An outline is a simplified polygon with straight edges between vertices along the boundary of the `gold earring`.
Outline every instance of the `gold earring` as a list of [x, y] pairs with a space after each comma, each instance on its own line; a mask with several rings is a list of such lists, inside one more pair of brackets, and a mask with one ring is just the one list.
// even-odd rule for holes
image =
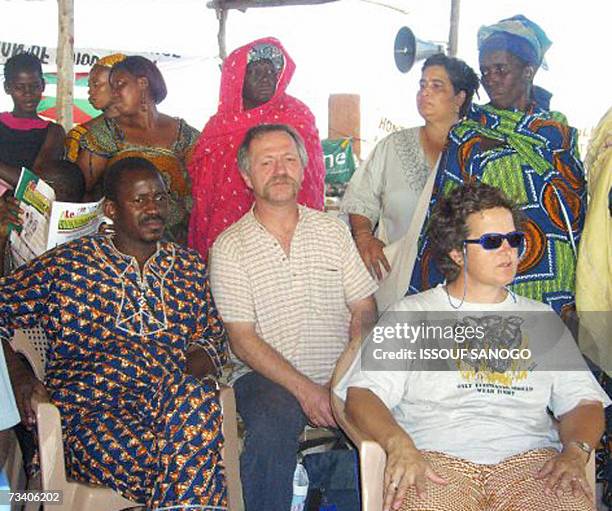
[[146, 98], [146, 94], [144, 90], [143, 90], [141, 95], [140, 108], [141, 111], [145, 112], [148, 110], [148, 106]]

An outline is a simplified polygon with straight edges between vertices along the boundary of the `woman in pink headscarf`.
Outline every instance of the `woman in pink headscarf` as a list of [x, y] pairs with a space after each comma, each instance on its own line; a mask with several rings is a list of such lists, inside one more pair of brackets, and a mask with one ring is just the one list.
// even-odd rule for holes
[[205, 259], [209, 249], [219, 234], [245, 214], [253, 203], [252, 193], [247, 187], [239, 173], [237, 162], [237, 151], [248, 129], [259, 124], [288, 124], [297, 130], [304, 140], [309, 158], [298, 200], [302, 204], [312, 208], [322, 209], [324, 204], [324, 184], [325, 170], [322, 150], [313, 114], [305, 104], [285, 93], [295, 70], [295, 65], [279, 41], [274, 38], [264, 38], [252, 42], [232, 52], [223, 63], [218, 111], [207, 123], [196, 145], [189, 169], [192, 181], [193, 206], [189, 228], [189, 245], [197, 250]]

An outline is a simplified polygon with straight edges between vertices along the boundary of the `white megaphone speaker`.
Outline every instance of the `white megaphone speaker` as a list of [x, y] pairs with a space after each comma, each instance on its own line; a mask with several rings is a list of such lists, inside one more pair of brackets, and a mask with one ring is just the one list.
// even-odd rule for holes
[[424, 41], [417, 39], [411, 29], [407, 27], [401, 27], [395, 38], [394, 47], [394, 56], [396, 67], [403, 73], [407, 73], [413, 66], [415, 62], [425, 59], [433, 55], [444, 52], [443, 45], [428, 41]]

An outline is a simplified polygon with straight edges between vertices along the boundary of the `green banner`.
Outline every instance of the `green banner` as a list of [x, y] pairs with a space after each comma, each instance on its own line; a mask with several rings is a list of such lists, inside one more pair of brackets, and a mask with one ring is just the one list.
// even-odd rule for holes
[[326, 171], [325, 183], [329, 184], [343, 184], [348, 183], [356, 168], [353, 153], [351, 139], [346, 139], [332, 140], [328, 139], [322, 141]]

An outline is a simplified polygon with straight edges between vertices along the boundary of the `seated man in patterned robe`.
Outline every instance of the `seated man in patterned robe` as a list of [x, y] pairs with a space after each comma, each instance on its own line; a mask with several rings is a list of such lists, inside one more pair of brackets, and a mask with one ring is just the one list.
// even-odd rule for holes
[[49, 339], [45, 387], [24, 369], [7, 342], [2, 342], [22, 420], [31, 426], [35, 419], [30, 400], [32, 394], [51, 400], [61, 411], [68, 478], [111, 487], [127, 498], [145, 504], [150, 508], [174, 505], [225, 505], [226, 493], [220, 455], [222, 418], [215, 379], [226, 357], [226, 334], [212, 299], [205, 265], [196, 253], [162, 239], [168, 210], [168, 191], [160, 172], [149, 162], [141, 158], [126, 158], [110, 167], [105, 178], [105, 214], [114, 221], [114, 234], [86, 236], [44, 254], [0, 281], [0, 340], [10, 340], [14, 329], [43, 325]]

